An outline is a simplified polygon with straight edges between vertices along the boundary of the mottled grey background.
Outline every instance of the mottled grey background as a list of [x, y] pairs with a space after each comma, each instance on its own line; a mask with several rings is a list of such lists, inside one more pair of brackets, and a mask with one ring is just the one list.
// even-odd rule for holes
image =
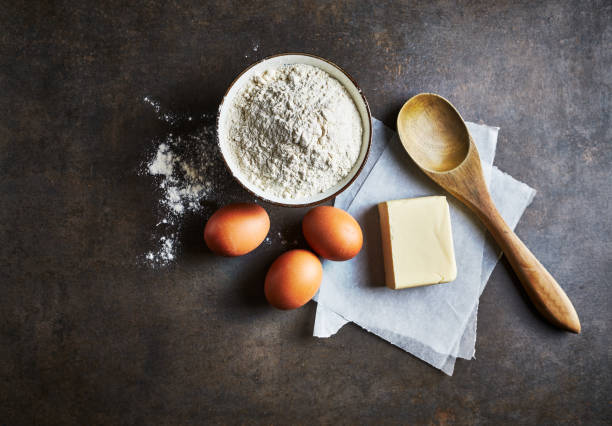
[[[187, 423], [494, 424], [609, 424], [612, 414], [611, 340], [612, 164], [612, 3], [608, 1], [451, 1], [397, 2], [367, 1], [219, 1], [0, 2], [0, 424], [183, 424]], [[154, 147], [152, 140], [170, 131], [141, 99], [148, 94], [174, 109], [195, 115], [214, 111], [233, 76], [254, 60], [283, 51], [313, 52], [340, 64], [356, 78], [370, 102], [373, 114], [391, 126], [401, 103], [421, 90], [448, 96], [467, 120], [501, 126], [497, 165], [539, 191], [517, 231], [568, 292], [580, 316], [584, 332], [578, 336], [554, 330], [533, 313], [506, 262], [499, 264], [480, 302], [477, 360], [458, 362], [454, 377], [448, 377], [352, 324], [327, 341], [311, 337], [315, 304], [288, 313], [267, 308], [261, 291], [265, 269], [284, 248], [278, 236], [302, 245], [299, 224], [303, 211], [268, 207], [272, 221], [272, 243], [240, 259], [214, 258], [201, 243], [205, 214], [186, 217], [180, 261], [168, 269], [152, 270], [138, 264], [136, 258], [151, 248], [157, 198], [154, 180], [136, 173], [139, 164]], [[222, 195], [208, 202], [205, 212], [226, 201], [251, 199], [231, 182]]]

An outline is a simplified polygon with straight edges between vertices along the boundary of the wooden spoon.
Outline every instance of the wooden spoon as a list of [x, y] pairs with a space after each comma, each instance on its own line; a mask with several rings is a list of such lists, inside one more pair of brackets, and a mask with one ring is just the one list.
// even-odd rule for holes
[[581, 330], [579, 319], [571, 302], [561, 287], [505, 222], [494, 205], [484, 181], [480, 159], [477, 149], [462, 118], [451, 103], [442, 97], [434, 94], [423, 93], [412, 98], [405, 103], [398, 115], [397, 126], [401, 141], [405, 149], [419, 167], [432, 179], [473, 210], [486, 226], [501, 248], [515, 271], [528, 295], [540, 313], [553, 324], [561, 328], [577, 333]]

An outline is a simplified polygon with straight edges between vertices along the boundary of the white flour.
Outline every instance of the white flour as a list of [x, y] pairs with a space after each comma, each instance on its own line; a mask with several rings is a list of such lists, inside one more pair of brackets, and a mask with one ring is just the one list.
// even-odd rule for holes
[[155, 156], [148, 165], [148, 172], [152, 175], [160, 175], [164, 178], [160, 181], [160, 187], [164, 190], [165, 196], [161, 201], [175, 214], [183, 213], [185, 209], [195, 211], [199, 210], [199, 201], [212, 187], [211, 181], [206, 179], [206, 170], [214, 165], [211, 160], [204, 155], [200, 158], [190, 154], [199, 153], [206, 154], [200, 149], [195, 149], [187, 155], [176, 154], [172, 149], [185, 148], [190, 144], [196, 146], [204, 138], [208, 137], [213, 138], [212, 130], [204, 129], [198, 136], [178, 137], [174, 139], [171, 133], [165, 141], [159, 145]]
[[352, 99], [344, 87], [335, 79], [319, 68], [301, 64], [295, 64], [267, 70], [261, 75], [253, 77], [237, 97], [229, 115], [229, 140], [234, 160], [248, 180], [272, 196], [295, 199], [308, 197], [329, 189], [346, 177], [355, 164], [360, 152], [363, 131], [361, 119]]
[[[145, 262], [154, 267], [166, 265], [176, 258], [183, 218], [184, 214], [200, 212], [202, 208], [201, 201], [210, 198], [219, 186], [218, 174], [226, 172], [219, 168], [219, 156], [214, 124], [201, 125], [197, 130], [183, 135], [169, 133], [161, 140], [156, 142], [156, 151], [142, 166], [143, 173], [155, 176], [160, 193], [158, 214], [159, 216], [155, 231], [152, 237], [155, 248], [144, 255]], [[162, 110], [160, 104], [146, 96], [143, 100], [153, 107], [159, 119], [174, 127], [193, 121], [193, 117]], [[202, 121], [212, 123], [213, 117], [203, 116], [198, 118]]]

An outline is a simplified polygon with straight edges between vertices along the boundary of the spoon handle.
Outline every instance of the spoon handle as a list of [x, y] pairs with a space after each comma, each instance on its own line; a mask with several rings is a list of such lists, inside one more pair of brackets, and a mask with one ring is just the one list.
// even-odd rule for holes
[[492, 202], [482, 209], [478, 209], [478, 214], [500, 247], [519, 278], [527, 294], [538, 310], [548, 321], [559, 327], [575, 333], [580, 333], [581, 327], [578, 316], [569, 298], [553, 277], [505, 222]]

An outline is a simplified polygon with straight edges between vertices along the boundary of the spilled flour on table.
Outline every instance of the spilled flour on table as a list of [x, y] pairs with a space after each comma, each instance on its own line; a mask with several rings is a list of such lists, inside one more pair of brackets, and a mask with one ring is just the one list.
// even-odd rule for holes
[[172, 133], [159, 145], [155, 155], [148, 164], [148, 172], [152, 175], [161, 176], [159, 187], [164, 191], [164, 196], [161, 201], [170, 212], [179, 215], [186, 211], [196, 211], [200, 208], [199, 200], [208, 194], [212, 188], [212, 181], [207, 178], [207, 172], [214, 164], [205, 151], [207, 145], [203, 142], [209, 138], [214, 138], [214, 134], [211, 129], [204, 128], [199, 134], [180, 137], [174, 137]]
[[[144, 261], [152, 267], [165, 266], [176, 259], [182, 222], [184, 214], [200, 212], [203, 208], [202, 201], [209, 199], [215, 192], [219, 192], [224, 171], [222, 165], [219, 161], [220, 155], [216, 141], [214, 117], [205, 114], [196, 118], [204, 123], [194, 131], [180, 135], [171, 131], [165, 137], [154, 141], [157, 146], [155, 152], [142, 164], [141, 173], [154, 176], [160, 195], [158, 203], [158, 222], [152, 236], [154, 248], [144, 255]], [[169, 124], [171, 129], [193, 121], [194, 117], [187, 114], [180, 114], [164, 110], [158, 102], [147, 96], [143, 101], [152, 107], [160, 120]]]

